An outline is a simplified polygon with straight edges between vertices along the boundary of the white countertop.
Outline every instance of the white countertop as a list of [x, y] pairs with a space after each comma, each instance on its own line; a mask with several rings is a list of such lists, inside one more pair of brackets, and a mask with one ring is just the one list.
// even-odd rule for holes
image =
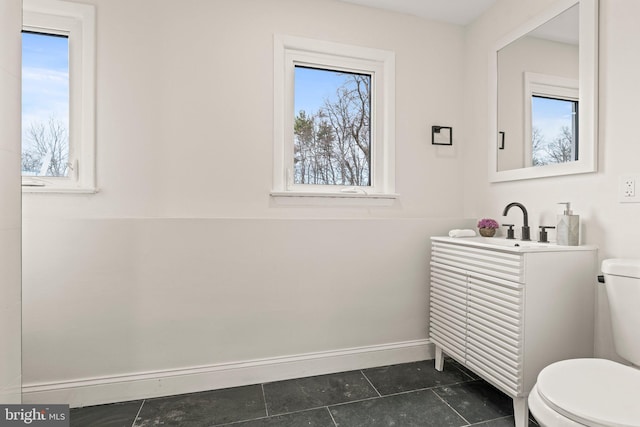
[[598, 248], [593, 245], [567, 246], [559, 245], [555, 243], [542, 243], [534, 241], [524, 241], [516, 239], [507, 239], [503, 237], [484, 237], [480, 236], [472, 237], [459, 237], [438, 236], [430, 238], [433, 241], [444, 242], [454, 244], [497, 250], [520, 253], [529, 252], [553, 252], [576, 251], [592, 251]]

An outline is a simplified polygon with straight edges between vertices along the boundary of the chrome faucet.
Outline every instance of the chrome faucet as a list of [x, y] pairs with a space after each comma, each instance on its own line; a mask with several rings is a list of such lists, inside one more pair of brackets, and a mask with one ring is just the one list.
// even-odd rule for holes
[[524, 224], [522, 228], [522, 235], [521, 240], [526, 241], [530, 241], [530, 228], [528, 224], [528, 213], [525, 207], [520, 203], [516, 202], [512, 202], [505, 207], [502, 215], [505, 216], [507, 215], [509, 210], [513, 207], [517, 207], [521, 209], [523, 213], [524, 220]]

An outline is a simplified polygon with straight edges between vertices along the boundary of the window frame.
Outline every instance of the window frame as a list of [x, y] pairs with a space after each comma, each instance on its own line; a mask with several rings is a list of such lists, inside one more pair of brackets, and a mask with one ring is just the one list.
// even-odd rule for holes
[[[392, 200], [398, 197], [395, 191], [395, 53], [388, 51], [291, 36], [274, 35], [274, 138], [273, 183], [271, 196], [279, 199], [294, 198], [317, 198], [341, 198], [365, 200]], [[293, 184], [294, 118], [294, 81], [296, 65], [329, 70], [344, 71], [371, 75], [371, 137], [370, 186], [356, 186]]]
[[69, 160], [70, 166], [68, 176], [64, 177], [30, 176], [22, 176], [22, 192], [96, 193], [95, 154], [95, 6], [58, 0], [23, 0], [23, 30], [36, 33], [64, 35], [68, 37], [69, 49]]

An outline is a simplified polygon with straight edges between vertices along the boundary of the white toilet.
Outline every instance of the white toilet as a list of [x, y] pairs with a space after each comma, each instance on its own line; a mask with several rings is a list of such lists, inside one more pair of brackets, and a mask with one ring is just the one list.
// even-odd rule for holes
[[602, 271], [605, 277], [605, 285], [610, 307], [614, 343], [616, 353], [634, 365], [630, 366], [603, 359], [573, 359], [556, 362], [543, 369], [540, 373], [528, 399], [530, 411], [542, 427], [591, 426], [640, 427], [640, 260], [618, 259], [609, 259], [602, 262]]

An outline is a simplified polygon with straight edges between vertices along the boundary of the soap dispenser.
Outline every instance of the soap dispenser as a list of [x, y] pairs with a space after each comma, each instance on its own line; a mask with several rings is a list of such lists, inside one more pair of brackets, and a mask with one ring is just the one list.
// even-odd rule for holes
[[561, 202], [560, 204], [564, 204], [565, 208], [563, 214], [558, 216], [558, 221], [556, 231], [556, 235], [557, 245], [579, 246], [579, 215], [574, 215], [571, 209], [570, 202]]

